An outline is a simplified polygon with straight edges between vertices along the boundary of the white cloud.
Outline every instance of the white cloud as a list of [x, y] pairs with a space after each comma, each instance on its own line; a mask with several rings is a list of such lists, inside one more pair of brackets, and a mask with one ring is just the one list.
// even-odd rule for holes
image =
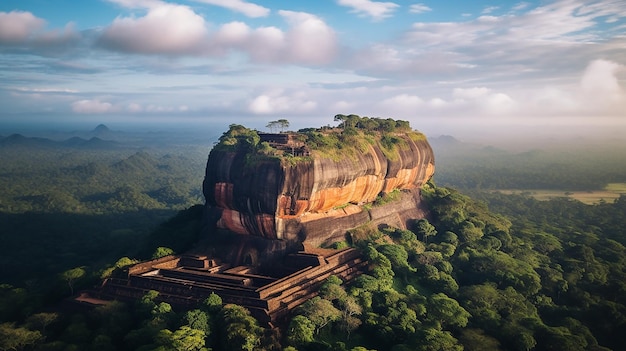
[[442, 99], [437, 97], [438, 98], [433, 98], [428, 101], [428, 105], [435, 108], [443, 107], [447, 105], [447, 103], [446, 101]]
[[336, 37], [334, 31], [323, 21], [317, 17], [307, 13], [280, 10], [279, 14], [285, 18], [290, 25], [290, 29], [287, 34], [286, 38], [289, 49], [289, 55], [294, 62], [298, 62], [314, 64], [321, 64], [329, 62], [334, 57], [336, 49]]
[[612, 99], [618, 96], [622, 96], [624, 93], [619, 84], [616, 73], [625, 68], [615, 62], [599, 59], [593, 61], [588, 65], [583, 74], [581, 80], [581, 86], [583, 93], [591, 95], [595, 98], [605, 98]]
[[391, 2], [380, 2], [368, 0], [337, 0], [339, 5], [348, 7], [352, 8], [352, 12], [359, 14], [361, 16], [368, 16], [377, 21], [386, 18], [390, 17], [392, 14], [399, 6], [398, 4]]
[[193, 0], [195, 1], [208, 4], [224, 7], [234, 11], [239, 12], [249, 17], [255, 18], [258, 17], [265, 17], [269, 15], [270, 11], [269, 9], [259, 5], [252, 3], [239, 0]]
[[110, 49], [126, 52], [150, 54], [168, 54], [197, 53], [204, 49], [204, 43], [208, 37], [208, 33], [204, 19], [186, 6], [150, 2], [151, 6], [145, 16], [137, 18], [131, 17], [119, 17], [108, 27], [104, 31], [100, 39], [100, 44]]
[[[474, 19], [455, 22], [415, 22], [401, 40], [373, 44], [352, 54], [353, 59], [345, 66], [356, 69], [359, 73], [375, 77], [386, 78], [413, 79], [416, 73], [423, 77], [448, 75], [458, 80], [490, 78], [494, 80], [529, 79], [543, 79], [550, 75], [568, 75], [572, 77], [581, 66], [600, 55], [617, 62], [623, 62], [622, 47], [626, 46], [626, 39], [619, 30], [619, 21], [606, 31], [595, 30], [599, 24], [605, 26], [605, 20], [614, 16], [626, 19], [626, 3], [610, 1], [587, 2], [580, 0], [562, 0], [522, 11], [523, 4], [518, 4], [519, 12], [496, 15], [484, 15]], [[567, 57], [567, 64], [562, 63]]]
[[58, 52], [69, 48], [72, 44], [77, 42], [80, 36], [75, 30], [72, 23], [67, 24], [62, 30], [44, 30], [46, 21], [33, 15], [32, 13], [21, 11], [14, 11], [10, 12], [0, 12], [0, 45], [16, 46], [31, 49], [38, 53]]
[[186, 6], [168, 4], [157, 2], [149, 2], [150, 7], [146, 15], [138, 18], [132, 17], [117, 18], [110, 26], [105, 29], [99, 41], [100, 45], [112, 50], [134, 53], [204, 56], [223, 56], [231, 52], [241, 52], [249, 55], [252, 61], [266, 63], [287, 63], [319, 65], [328, 63], [334, 59], [337, 49], [337, 39], [334, 30], [318, 17], [309, 13], [280, 10], [279, 14], [288, 24], [287, 31], [274, 26], [252, 28], [246, 23], [238, 21], [223, 24], [214, 33], [209, 33], [206, 23], [202, 17]]
[[267, 62], [274, 62], [287, 61], [287, 57], [285, 55], [285, 33], [276, 27], [262, 27], [255, 29], [247, 39], [242, 48], [244, 52], [248, 52], [254, 61]]
[[489, 14], [493, 12], [498, 9], [499, 9], [499, 6], [490, 6], [485, 8], [484, 8], [481, 13], [484, 14]]
[[19, 87], [15, 89], [22, 92], [44, 93], [65, 93], [69, 94], [78, 93], [78, 91], [73, 89], [61, 88], [35, 88]]
[[386, 107], [394, 109], [394, 110], [399, 109], [403, 110], [410, 109], [416, 109], [421, 106], [425, 102], [420, 97], [415, 95], [410, 95], [405, 93], [398, 95], [386, 99], [382, 101], [382, 105]]
[[72, 111], [76, 113], [83, 114], [98, 114], [110, 112], [113, 110], [113, 105], [108, 102], [102, 102], [97, 99], [92, 100], [82, 100], [76, 101], [71, 104]]
[[483, 87], [473, 87], [471, 88], [455, 88], [453, 91], [453, 97], [460, 101], [473, 100], [477, 99], [482, 98], [490, 94], [490, 89]]
[[222, 44], [233, 45], [238, 45], [243, 43], [247, 40], [250, 35], [251, 30], [249, 26], [242, 22], [231, 22], [221, 26], [215, 36], [216, 41]]
[[337, 49], [337, 40], [335, 32], [323, 21], [319, 17], [306, 13], [280, 10], [279, 13], [289, 25], [287, 32], [272, 26], [253, 29], [243, 22], [233, 22], [222, 25], [213, 38], [214, 45], [212, 49], [221, 52], [235, 49], [249, 54], [253, 61], [267, 63], [289, 63], [318, 65], [328, 63], [334, 59]]
[[149, 8], [161, 6], [165, 3], [164, 2], [160, 0], [106, 0], [112, 3], [114, 3], [127, 8]]
[[605, 113], [614, 114], [619, 114], [623, 116], [626, 109], [626, 93], [620, 85], [617, 75], [618, 73], [626, 71], [626, 67], [608, 60], [599, 59], [590, 62], [583, 73], [580, 83], [580, 87], [582, 96], [579, 100], [585, 105], [580, 107], [588, 111], [591, 106], [600, 107]]
[[33, 36], [45, 26], [45, 20], [35, 17], [31, 12], [13, 11], [11, 12], [0, 12], [0, 43], [17, 43], [25, 41]]
[[138, 113], [143, 111], [143, 106], [137, 103], [130, 103], [126, 108], [127, 111], [131, 113]]
[[349, 102], [344, 100], [340, 100], [335, 102], [331, 104], [331, 107], [332, 111], [348, 111], [353, 109], [356, 105], [354, 102]]
[[526, 2], [521, 2], [517, 4], [512, 8], [514, 11], [518, 11], [523, 10], [530, 6], [530, 3]]
[[257, 96], [249, 103], [248, 108], [249, 111], [255, 114], [268, 114], [285, 112], [294, 113], [298, 113], [309, 112], [313, 110], [317, 107], [317, 103], [307, 98], [303, 92], [299, 92], [290, 94], [285, 93], [283, 90], [277, 89]]
[[471, 107], [477, 112], [495, 114], [507, 114], [514, 111], [516, 103], [511, 97], [504, 93], [498, 92], [493, 92], [492, 90], [485, 87], [473, 87], [469, 88], [454, 88], [452, 95], [454, 99], [453, 104], [464, 107]]
[[414, 4], [410, 5], [410, 7], [409, 12], [412, 13], [419, 14], [432, 11], [432, 9], [424, 4], [420, 3], [418, 4]]

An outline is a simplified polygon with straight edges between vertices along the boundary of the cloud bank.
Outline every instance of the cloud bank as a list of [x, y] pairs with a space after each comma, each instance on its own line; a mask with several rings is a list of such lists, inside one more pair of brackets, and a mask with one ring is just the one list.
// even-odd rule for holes
[[199, 118], [220, 119], [222, 115], [267, 118], [296, 118], [307, 124], [318, 117], [324, 125], [337, 113], [408, 119], [418, 125], [469, 125], [477, 123], [567, 123], [570, 117], [593, 123], [601, 119], [616, 124], [625, 124], [626, 86], [626, 2], [606, 0], [557, 0], [535, 4], [498, 2], [492, 7], [476, 7], [476, 15], [458, 14], [454, 19], [440, 20], [440, 9], [420, 3], [409, 4], [366, 0], [338, 0], [322, 6], [302, 4], [295, 10], [287, 3], [272, 8], [241, 0], [183, 0], [176, 2], [156, 0], [110, 0], [106, 5], [119, 12], [96, 27], [77, 29], [71, 20], [52, 29], [45, 18], [24, 10], [0, 12], [0, 65], [4, 79], [0, 84], [0, 101], [8, 112], [50, 111], [77, 115], [118, 116], [187, 115]]

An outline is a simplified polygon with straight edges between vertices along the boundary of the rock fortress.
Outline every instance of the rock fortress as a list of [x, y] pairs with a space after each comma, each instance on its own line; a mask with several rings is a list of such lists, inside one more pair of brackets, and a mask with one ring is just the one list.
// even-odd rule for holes
[[102, 299], [136, 299], [153, 289], [159, 292], [158, 298], [175, 305], [191, 306], [204, 300], [212, 292], [220, 295], [225, 303], [235, 303], [246, 307], [262, 323], [270, 327], [276, 325], [294, 308], [314, 296], [325, 279], [334, 274], [346, 283], [368, 268], [357, 249], [351, 248], [350, 231], [364, 225], [406, 228], [409, 221], [426, 217], [426, 210], [421, 201], [420, 189], [434, 174], [434, 154], [425, 136], [411, 128], [408, 122], [351, 115], [336, 115], [339, 127], [308, 128], [297, 132], [263, 133], [238, 125], [231, 125], [209, 153], [203, 187], [206, 202], [200, 243], [189, 252], [137, 264], [104, 281], [97, 295]]

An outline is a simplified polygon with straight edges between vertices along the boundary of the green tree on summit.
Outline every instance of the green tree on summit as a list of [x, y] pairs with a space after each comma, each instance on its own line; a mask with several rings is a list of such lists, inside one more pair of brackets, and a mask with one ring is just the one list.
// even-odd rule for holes
[[270, 121], [266, 126], [266, 128], [269, 128], [272, 133], [273, 133], [275, 129], [279, 129], [281, 133], [282, 132], [287, 128], [290, 126], [290, 122], [288, 120], [284, 119], [280, 119], [275, 121]]

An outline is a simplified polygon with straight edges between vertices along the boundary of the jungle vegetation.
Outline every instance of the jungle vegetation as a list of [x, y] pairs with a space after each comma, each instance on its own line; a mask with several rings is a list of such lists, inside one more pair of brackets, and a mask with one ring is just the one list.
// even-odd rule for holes
[[[224, 304], [216, 294], [192, 310], [178, 310], [159, 300], [157, 291], [131, 303], [116, 302], [91, 309], [77, 309], [63, 300], [85, 288], [98, 285], [112, 271], [152, 257], [184, 252], [197, 241], [202, 215], [201, 186], [207, 151], [164, 152], [129, 150], [104, 151], [30, 148], [26, 149], [0, 147], [2, 159], [0, 206], [1, 263], [0, 296], [0, 350], [396, 350], [620, 350], [626, 342], [626, 195], [614, 201], [587, 205], [565, 197], [542, 202], [528, 196], [486, 192], [451, 174], [466, 171], [476, 179], [495, 178], [493, 170], [510, 168], [511, 157], [462, 161], [451, 170], [439, 162], [437, 172], [451, 177], [434, 178], [447, 186], [428, 184], [421, 191], [432, 216], [410, 222], [407, 229], [364, 225], [349, 232], [344, 242], [335, 243], [335, 247], [355, 246], [368, 258], [370, 270], [348, 284], [333, 276], [326, 281], [318, 296], [297, 308], [279, 332], [266, 330], [241, 306]], [[584, 156], [575, 163], [546, 170], [533, 163], [535, 152], [529, 157], [523, 181], [538, 184], [560, 176], [566, 184], [574, 184], [572, 166], [601, 186], [610, 180], [623, 181], [620, 165], [598, 168], [598, 160]], [[540, 159], [558, 162], [563, 153], [539, 152]], [[522, 189], [521, 177], [501, 180]], [[619, 155], [606, 155], [605, 159], [619, 159]]]
[[[396, 148], [406, 144], [406, 140], [400, 137], [399, 134], [407, 135], [414, 140], [424, 140], [425, 136], [420, 132], [412, 130], [408, 121], [370, 117], [364, 117], [353, 115], [335, 115], [334, 120], [339, 123], [337, 127], [306, 128], [290, 133], [310, 151], [320, 156], [335, 159], [340, 157], [353, 156], [357, 153], [366, 151], [370, 145], [379, 145], [386, 157], [393, 159], [398, 157]], [[311, 158], [294, 156], [288, 147], [284, 150], [273, 147], [267, 142], [262, 142], [258, 131], [233, 123], [229, 128], [220, 138], [214, 149], [227, 151], [240, 150], [250, 151], [250, 155], [260, 160], [274, 159], [284, 161], [295, 162], [307, 160]], [[289, 124], [287, 120], [271, 121], [267, 126], [272, 131], [281, 127], [281, 134]]]

